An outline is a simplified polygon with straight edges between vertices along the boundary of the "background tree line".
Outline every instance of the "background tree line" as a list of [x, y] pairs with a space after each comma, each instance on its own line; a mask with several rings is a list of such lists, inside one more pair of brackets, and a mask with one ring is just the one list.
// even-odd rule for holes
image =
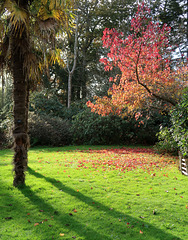
[[[75, 16], [77, 16], [78, 24], [73, 25], [71, 31], [62, 33], [58, 39], [57, 44], [58, 48], [63, 50], [63, 56], [64, 66], [58, 64], [52, 61], [43, 72], [41, 83], [36, 85], [31, 95], [29, 108], [30, 112], [30, 128], [31, 144], [51, 145], [76, 144], [114, 144], [137, 143], [153, 144], [157, 141], [156, 134], [159, 130], [160, 124], [168, 128], [171, 126], [170, 117], [167, 112], [160, 113], [154, 110], [150, 110], [150, 119], [146, 119], [146, 115], [142, 117], [145, 123], [144, 125], [140, 124], [135, 119], [130, 116], [123, 119], [119, 117], [111, 116], [102, 117], [90, 112], [85, 105], [86, 101], [92, 99], [94, 95], [101, 96], [105, 96], [110, 86], [109, 77], [118, 73], [118, 69], [114, 69], [112, 73], [105, 72], [102, 65], [98, 60], [106, 53], [101, 40], [104, 28], [114, 28], [124, 32], [128, 37], [129, 33], [131, 19], [137, 9], [138, 1], [132, 0], [121, 0], [115, 1], [101, 0], [84, 0], [76, 2], [76, 7]], [[185, 61], [187, 52], [186, 46], [187, 40], [187, 2], [180, 0], [169, 0], [163, 1], [158, 0], [154, 1], [147, 1], [154, 17], [161, 25], [167, 23], [172, 29], [170, 39], [172, 45], [176, 51], [174, 58], [174, 63], [181, 60]], [[5, 64], [1, 64], [1, 87], [0, 91], [1, 101], [1, 143], [10, 142], [11, 134], [9, 134], [12, 124], [12, 98], [11, 94], [12, 84], [12, 78]], [[73, 65], [76, 57], [76, 64], [71, 80], [72, 81], [71, 94], [71, 103], [70, 108], [67, 108], [68, 102], [68, 84], [69, 72], [67, 66], [68, 61], [70, 69]], [[76, 55], [74, 49], [77, 40]], [[76, 31], [77, 27], [77, 34], [75, 37]]]

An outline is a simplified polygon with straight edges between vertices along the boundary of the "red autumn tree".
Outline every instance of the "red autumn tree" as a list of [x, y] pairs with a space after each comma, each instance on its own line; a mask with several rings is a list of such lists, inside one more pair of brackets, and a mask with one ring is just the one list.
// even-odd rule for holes
[[187, 68], [185, 65], [184, 67], [172, 69], [170, 58], [170, 48], [168, 38], [171, 29], [166, 25], [160, 26], [159, 22], [154, 22], [150, 14], [150, 10], [143, 4], [138, 7], [138, 10], [131, 22], [131, 34], [125, 38], [123, 33], [119, 33], [114, 29], [105, 29], [103, 33], [103, 47], [109, 49], [109, 52], [106, 57], [100, 60], [104, 65], [106, 71], [112, 70], [114, 67], [118, 67], [121, 71], [121, 75], [116, 75], [115, 79], [111, 77], [109, 80], [113, 82], [112, 88], [108, 89], [108, 96], [102, 98], [96, 97], [95, 103], [88, 102], [87, 104], [91, 109], [92, 111], [102, 115], [107, 115], [111, 113], [122, 116], [128, 113], [137, 112], [137, 118], [138, 116], [139, 109], [148, 108], [153, 104], [162, 103], [163, 108], [176, 105], [183, 88], [187, 84], [186, 80], [187, 74]]

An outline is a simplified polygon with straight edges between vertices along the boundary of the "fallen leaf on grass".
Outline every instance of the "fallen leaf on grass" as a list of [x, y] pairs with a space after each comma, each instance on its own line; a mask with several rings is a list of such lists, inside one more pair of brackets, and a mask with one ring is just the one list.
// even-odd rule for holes
[[40, 225], [39, 224], [39, 223], [35, 223], [34, 226]]
[[140, 229], [140, 234], [144, 234], [143, 233]]
[[[148, 155], [153, 156], [155, 155], [154, 151], [150, 149], [144, 149], [138, 148], [134, 149], [128, 148], [122, 148], [120, 149], [110, 149], [92, 150], [88, 152], [91, 153], [96, 153], [101, 155], [104, 154], [107, 156], [111, 157], [103, 160], [105, 161], [101, 161], [101, 156], [97, 159], [84, 160], [80, 160], [78, 161], [79, 165], [78, 164], [79, 168], [87, 168], [86, 164], [89, 164], [95, 169], [99, 168], [97, 167], [102, 167], [104, 171], [110, 168], [110, 170], [120, 170], [124, 172], [127, 171], [132, 171], [137, 168], [142, 169], [148, 172], [149, 173], [151, 173], [152, 177], [156, 176], [155, 169], [163, 168], [168, 165], [170, 161], [166, 161], [164, 156], [160, 156], [156, 161], [155, 159], [151, 162], [149, 157], [145, 157], [144, 158], [143, 153]], [[175, 161], [171, 160], [170, 163], [174, 164]], [[163, 174], [165, 175], [164, 176], [168, 177], [168, 175]], [[113, 159], [110, 158], [113, 157]]]
[[63, 233], [58, 234], [61, 236], [62, 236], [66, 235]]
[[68, 214], [71, 216], [73, 216], [73, 214], [71, 213]]
[[12, 217], [5, 217], [6, 220], [8, 220], [12, 219]]
[[44, 210], [39, 210], [39, 212], [44, 212]]
[[72, 210], [76, 213], [77, 213], [77, 210], [76, 209]]
[[28, 222], [31, 223], [31, 222], [28, 218]]

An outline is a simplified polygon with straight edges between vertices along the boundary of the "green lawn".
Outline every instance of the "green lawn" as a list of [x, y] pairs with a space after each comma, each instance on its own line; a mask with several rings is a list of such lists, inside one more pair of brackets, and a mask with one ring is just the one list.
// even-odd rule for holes
[[9, 150], [0, 150], [0, 210], [0, 239], [5, 240], [19, 239], [24, 240], [70, 239], [101, 240], [127, 240], [134, 239], [159, 240], [188, 239], [188, 178], [182, 175], [177, 168], [177, 158], [168, 156], [154, 154], [150, 148], [126, 148], [94, 146], [82, 146], [78, 147], [46, 148], [34, 148], [29, 151], [29, 166], [26, 178], [26, 186], [19, 189], [12, 187], [13, 178], [11, 161], [13, 153]]

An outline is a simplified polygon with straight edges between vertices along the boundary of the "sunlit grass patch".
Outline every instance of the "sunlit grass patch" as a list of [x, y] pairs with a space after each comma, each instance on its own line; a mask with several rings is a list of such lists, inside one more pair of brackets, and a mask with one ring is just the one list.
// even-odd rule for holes
[[26, 186], [19, 189], [12, 187], [11, 162], [12, 154], [10, 150], [0, 151], [0, 162], [1, 168], [0, 177], [1, 183], [0, 187], [1, 209], [0, 239], [65, 239], [83, 239], [87, 240], [102, 239], [175, 239], [188, 239], [187, 229], [188, 219], [188, 195], [187, 191], [188, 179], [179, 172], [177, 166], [177, 158], [163, 155], [156, 155], [151, 148], [127, 148], [92, 146], [81, 146], [79, 147], [49, 148], [37, 148], [29, 150], [29, 166], [26, 178]]

